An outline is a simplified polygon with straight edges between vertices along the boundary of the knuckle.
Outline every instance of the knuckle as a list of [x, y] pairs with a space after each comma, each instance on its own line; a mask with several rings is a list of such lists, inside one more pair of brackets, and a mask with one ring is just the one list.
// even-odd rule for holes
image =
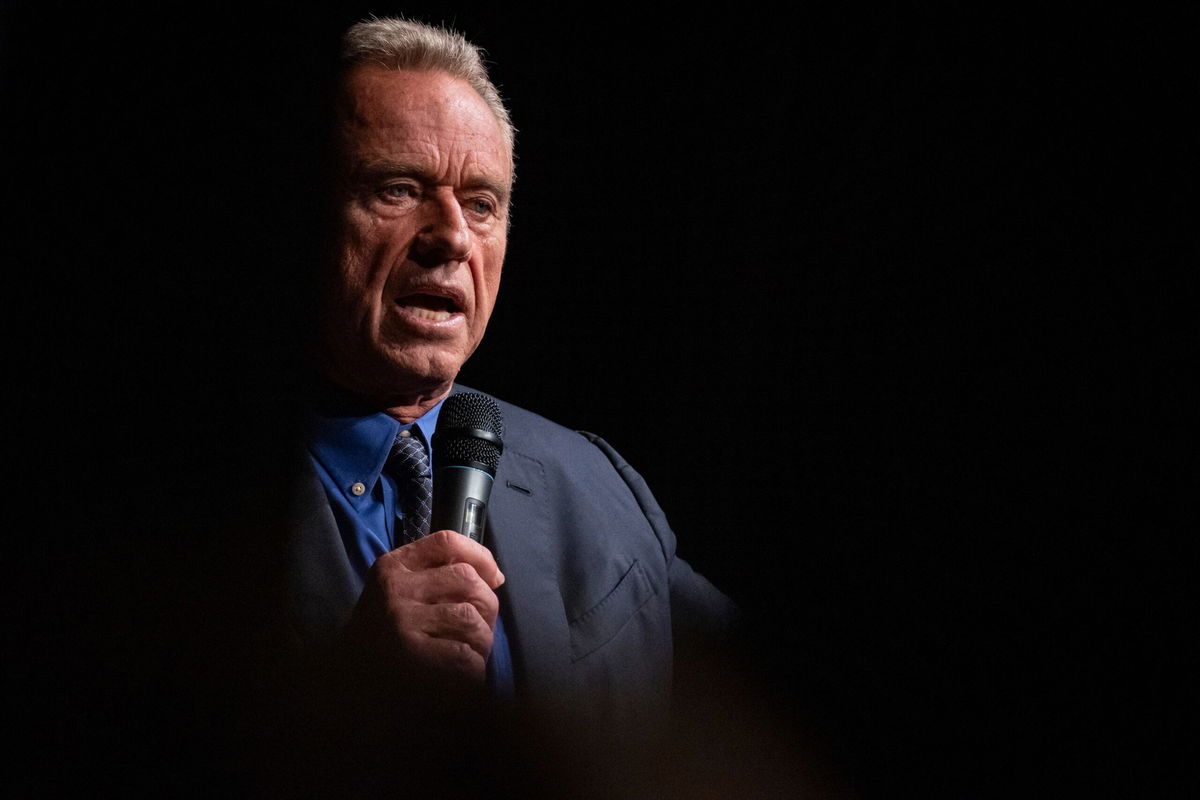
[[444, 553], [453, 552], [455, 543], [454, 538], [459, 535], [450, 530], [442, 530], [431, 534], [418, 541], [427, 541], [432, 546]]
[[470, 603], [462, 602], [445, 605], [445, 612], [451, 621], [458, 623], [461, 625], [473, 624], [478, 616], [478, 612], [475, 606]]
[[406, 574], [414, 571], [413, 565], [418, 562], [418, 558], [412, 549], [415, 543], [410, 543], [382, 555], [376, 560], [375, 565], [388, 574]]
[[461, 582], [471, 582], [477, 578], [477, 574], [474, 568], [470, 565], [464, 562], [457, 562], [452, 564], [448, 565], [447, 570], [454, 579]]
[[472, 646], [464, 642], [456, 641], [451, 643], [450, 652], [450, 658], [456, 664], [467, 669], [473, 669], [479, 665], [482, 657]]

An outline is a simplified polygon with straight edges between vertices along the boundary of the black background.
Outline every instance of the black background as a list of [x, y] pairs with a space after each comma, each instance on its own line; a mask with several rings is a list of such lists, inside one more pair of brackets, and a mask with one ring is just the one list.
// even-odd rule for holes
[[[5, 206], [13, 426], [16, 502], [33, 520], [9, 528], [16, 583], [13, 632], [24, 721], [53, 737], [41, 753], [109, 751], [96, 740], [149, 741], [187, 716], [203, 750], [211, 700], [225, 691], [257, 620], [242, 603], [262, 578], [250, 565], [270, 549], [281, 474], [273, 454], [290, 432], [278, 402], [299, 371], [311, 307], [306, 283], [321, 259], [323, 101], [339, 29], [371, 11], [453, 24], [486, 49], [519, 131], [514, 219], [499, 308], [462, 381], [608, 440], [646, 476], [680, 536], [680, 553], [742, 604], [748, 620], [738, 698], [760, 709], [783, 758], [826, 763], [864, 797], [908, 793], [992, 796], [1053, 783], [1150, 789], [1179, 766], [1168, 744], [1186, 719], [1168, 674], [1182, 647], [1181, 468], [1193, 463], [1184, 375], [1196, 341], [1187, 288], [1197, 253], [1184, 210], [1196, 148], [1181, 112], [1196, 101], [1195, 71], [1173, 35], [1183, 23], [1139, 14], [1100, 20], [1017, 14], [777, 13], [743, 6], [714, 16], [371, 7], [262, 13], [129, 7], [57, 17], [22, 2], [5, 6], [3, 75], [11, 173]], [[731, 745], [715, 753], [735, 775], [742, 755]], [[37, 781], [67, 780], [57, 769], [39, 768]], [[200, 686], [181, 702], [178, 683]]]

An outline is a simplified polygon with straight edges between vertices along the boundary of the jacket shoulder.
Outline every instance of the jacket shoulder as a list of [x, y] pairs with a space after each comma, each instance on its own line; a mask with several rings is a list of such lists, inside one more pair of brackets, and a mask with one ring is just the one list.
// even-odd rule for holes
[[575, 460], [595, 449], [588, 435], [565, 426], [536, 413], [485, 392], [456, 384], [456, 391], [469, 391], [484, 395], [496, 401], [500, 409], [504, 427], [503, 439], [505, 451], [514, 450], [543, 462], [562, 459]]

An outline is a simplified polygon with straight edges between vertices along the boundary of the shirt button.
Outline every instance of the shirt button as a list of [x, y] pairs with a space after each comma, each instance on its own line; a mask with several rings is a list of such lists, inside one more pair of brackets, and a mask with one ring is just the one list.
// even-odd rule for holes
[[400, 431], [398, 435], [402, 438], [407, 438], [411, 437], [412, 433], [411, 434], [411, 429], [406, 429]]
[[356, 496], [361, 496], [366, 490], [365, 485], [361, 482], [355, 482], [350, 488], [351, 492]]

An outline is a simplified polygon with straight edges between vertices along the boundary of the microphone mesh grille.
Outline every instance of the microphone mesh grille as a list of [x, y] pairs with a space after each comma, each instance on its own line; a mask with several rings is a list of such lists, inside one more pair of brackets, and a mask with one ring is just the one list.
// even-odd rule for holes
[[467, 392], [453, 395], [446, 400], [439, 414], [438, 425], [450, 428], [477, 428], [489, 431], [502, 438], [504, 433], [502, 417], [498, 404], [491, 398], [483, 394]]
[[445, 465], [464, 465], [469, 462], [484, 464], [493, 475], [499, 466], [500, 450], [493, 442], [467, 435], [438, 436], [437, 432], [466, 428], [474, 428], [488, 431], [502, 438], [504, 430], [502, 416], [498, 405], [492, 398], [476, 393], [459, 393], [448, 398], [441, 409], [435, 434], [434, 461], [438, 467]]
[[464, 465], [469, 462], [474, 462], [485, 465], [493, 475], [499, 466], [500, 456], [500, 451], [493, 443], [477, 438], [463, 436], [439, 441], [434, 451], [434, 460], [441, 465]]

